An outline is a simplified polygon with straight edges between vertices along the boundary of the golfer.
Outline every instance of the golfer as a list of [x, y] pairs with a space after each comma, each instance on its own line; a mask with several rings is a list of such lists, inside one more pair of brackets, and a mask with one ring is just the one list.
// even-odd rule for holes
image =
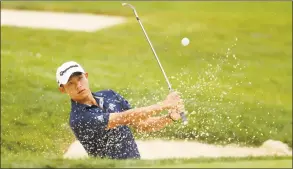
[[[79, 140], [89, 156], [95, 157], [115, 159], [121, 159], [140, 158], [140, 154], [138, 148], [131, 131], [130, 126], [134, 127], [136, 130], [141, 131], [150, 132], [159, 130], [172, 123], [172, 122], [180, 119], [180, 113], [184, 108], [183, 103], [178, 93], [174, 92], [170, 93], [163, 102], [145, 107], [135, 108], [132, 109], [127, 100], [113, 90], [105, 90], [92, 93], [89, 87], [88, 73], [84, 71], [81, 65], [73, 61], [70, 61], [63, 64], [57, 69], [56, 76], [60, 92], [65, 93], [71, 98], [71, 109], [69, 121], [70, 126], [77, 140]], [[168, 114], [154, 117], [153, 116], [158, 114], [164, 110], [168, 110]]]

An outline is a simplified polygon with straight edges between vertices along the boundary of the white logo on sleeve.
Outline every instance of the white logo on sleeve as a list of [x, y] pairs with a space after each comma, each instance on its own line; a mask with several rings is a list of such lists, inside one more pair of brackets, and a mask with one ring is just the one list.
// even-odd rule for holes
[[111, 103], [109, 105], [109, 109], [113, 111], [115, 107], [115, 105]]

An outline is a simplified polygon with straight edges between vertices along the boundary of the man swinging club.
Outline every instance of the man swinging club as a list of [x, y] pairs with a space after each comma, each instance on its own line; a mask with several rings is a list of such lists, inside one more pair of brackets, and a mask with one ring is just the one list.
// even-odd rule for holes
[[[180, 119], [180, 112], [184, 111], [184, 107], [183, 102], [177, 92], [173, 92], [168, 95], [165, 100], [156, 104], [144, 107], [136, 108], [131, 108], [131, 107], [127, 100], [113, 90], [104, 90], [96, 92], [91, 92], [88, 80], [88, 73], [84, 71], [80, 64], [73, 61], [70, 61], [63, 64], [57, 69], [56, 76], [60, 92], [65, 93], [70, 96], [71, 104], [71, 109], [69, 121], [70, 126], [77, 140], [79, 140], [89, 156], [95, 157], [115, 159], [121, 159], [140, 158], [140, 154], [136, 143], [129, 127], [134, 127], [137, 131], [144, 132], [151, 132], [160, 130], [169, 124]], [[168, 114], [154, 117], [154, 115], [157, 115], [164, 110], [168, 110]]]

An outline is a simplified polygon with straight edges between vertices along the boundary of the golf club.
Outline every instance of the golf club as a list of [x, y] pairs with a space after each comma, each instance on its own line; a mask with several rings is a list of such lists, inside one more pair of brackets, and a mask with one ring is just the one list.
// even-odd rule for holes
[[[133, 11], [136, 17], [136, 18], [140, 25], [149, 44], [158, 63], [163, 74], [168, 85], [169, 91], [172, 92], [173, 90], [166, 74], [160, 62], [158, 57], [150, 40], [142, 24], [134, 7], [130, 4], [126, 3], [122, 3], [122, 6], [129, 6]], [[184, 112], [181, 112], [180, 115], [183, 121], [183, 123], [185, 126], [188, 122]]]

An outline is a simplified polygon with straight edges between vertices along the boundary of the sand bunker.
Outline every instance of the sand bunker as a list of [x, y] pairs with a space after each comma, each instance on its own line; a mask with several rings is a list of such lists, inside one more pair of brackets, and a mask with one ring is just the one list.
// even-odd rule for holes
[[[242, 147], [235, 145], [220, 146], [216, 145], [206, 144], [196, 142], [186, 141], [171, 141], [159, 140], [143, 141], [139, 140], [135, 142], [137, 142], [139, 150], [141, 154], [141, 159], [155, 159], [178, 158], [186, 158], [209, 157], [237, 157], [260, 156], [292, 156], [292, 150], [285, 144], [279, 141], [272, 140], [268, 140], [262, 144], [262, 146], [256, 148], [250, 147]], [[79, 141], [75, 141], [70, 145], [68, 149], [65, 153], [63, 157], [68, 159], [89, 158], [86, 152], [82, 146]]]
[[19, 27], [35, 28], [42, 29], [56, 29], [70, 31], [79, 31], [92, 32], [119, 24], [123, 23], [127, 20], [122, 17], [117, 17], [101, 15], [85, 14], [72, 13], [52, 12], [45, 12], [17, 10], [11, 10], [1, 9], [1, 26], [3, 25]]

